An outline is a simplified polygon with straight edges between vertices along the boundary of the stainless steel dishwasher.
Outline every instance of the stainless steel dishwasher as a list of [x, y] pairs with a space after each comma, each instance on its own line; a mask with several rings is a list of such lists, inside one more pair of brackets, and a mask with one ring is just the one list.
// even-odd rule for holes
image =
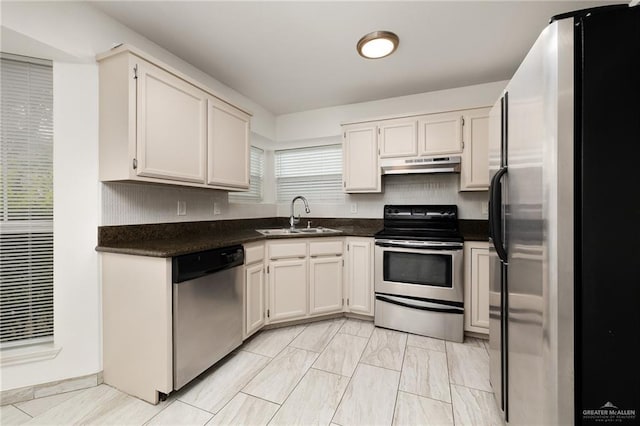
[[244, 262], [244, 249], [240, 245], [174, 257], [172, 266], [173, 298], [173, 369], [174, 389], [179, 389], [233, 350], [242, 343], [243, 275], [241, 266]]

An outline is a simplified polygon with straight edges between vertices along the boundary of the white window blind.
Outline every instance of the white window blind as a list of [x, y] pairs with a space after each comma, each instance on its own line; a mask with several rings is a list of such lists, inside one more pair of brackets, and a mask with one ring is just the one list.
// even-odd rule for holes
[[49, 62], [37, 60], [19, 59], [3, 54], [0, 60], [1, 95], [0, 108], [0, 264], [0, 348], [4, 348], [53, 340], [53, 113], [52, 68]]
[[281, 150], [275, 151], [277, 196], [278, 202], [288, 202], [298, 195], [303, 195], [310, 201], [326, 201], [339, 202], [344, 200], [342, 184], [342, 145], [328, 145], [306, 148]]
[[235, 192], [229, 194], [229, 201], [251, 201], [260, 202], [263, 198], [263, 187], [264, 165], [264, 151], [258, 147], [251, 146], [250, 153], [250, 183], [249, 190], [244, 192]]

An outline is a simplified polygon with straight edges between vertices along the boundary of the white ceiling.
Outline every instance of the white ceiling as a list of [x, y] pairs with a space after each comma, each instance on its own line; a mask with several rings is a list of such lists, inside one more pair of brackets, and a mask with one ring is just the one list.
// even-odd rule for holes
[[[192, 1], [104, 1], [92, 3], [104, 12], [278, 115], [323, 107], [373, 100], [509, 79], [551, 16], [568, 11], [610, 3], [605, 1], [510, 1], [506, 2], [466, 1], [298, 2]], [[400, 47], [391, 57], [378, 60], [367, 60], [358, 56], [355, 46], [360, 37], [373, 30], [391, 30], [400, 36]]]

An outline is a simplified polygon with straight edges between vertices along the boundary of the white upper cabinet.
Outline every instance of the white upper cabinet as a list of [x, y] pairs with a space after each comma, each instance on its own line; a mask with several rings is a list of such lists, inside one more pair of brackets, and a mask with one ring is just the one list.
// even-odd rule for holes
[[462, 159], [460, 187], [461, 191], [488, 191], [489, 183], [488, 148], [489, 134], [489, 116], [490, 108], [482, 108], [464, 112], [464, 147]]
[[245, 189], [249, 189], [249, 116], [241, 111], [217, 99], [209, 98], [208, 109], [208, 169], [207, 184], [214, 185], [234, 187]]
[[203, 85], [155, 59], [129, 46], [121, 46], [97, 57], [99, 68], [99, 175], [100, 181], [136, 181], [233, 190], [247, 189], [249, 185], [248, 171], [249, 151], [249, 114], [222, 101]]
[[392, 158], [399, 157], [416, 156], [418, 152], [417, 145], [417, 122], [414, 117], [413, 119], [400, 119], [386, 120], [379, 123], [380, 153], [380, 158]]
[[344, 181], [343, 185], [345, 192], [351, 193], [364, 192], [381, 192], [381, 175], [378, 163], [378, 154], [377, 125], [370, 123], [362, 123], [364, 124], [345, 125], [343, 128], [343, 177]]
[[142, 176], [190, 182], [204, 183], [205, 170], [205, 153], [207, 132], [206, 111], [207, 97], [206, 93], [181, 79], [143, 60], [137, 60], [137, 175]]
[[450, 113], [430, 114], [419, 117], [418, 122], [418, 138], [419, 154], [426, 156], [462, 153], [462, 128], [463, 124], [461, 112], [448, 112]]

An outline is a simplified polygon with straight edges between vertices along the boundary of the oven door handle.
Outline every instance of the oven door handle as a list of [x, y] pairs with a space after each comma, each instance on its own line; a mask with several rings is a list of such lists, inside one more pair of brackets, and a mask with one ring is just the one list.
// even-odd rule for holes
[[[376, 293], [376, 300], [393, 304], [400, 306], [409, 308], [442, 313], [463, 314], [465, 309], [461, 308], [450, 307], [444, 308], [440, 308], [429, 306], [421, 305], [417, 303], [421, 302], [415, 302], [416, 304], [413, 304], [402, 302], [396, 299], [378, 295]], [[446, 306], [445, 304], [441, 306]]]
[[375, 242], [375, 245], [382, 247], [399, 248], [404, 248], [424, 250], [462, 250], [464, 244], [460, 243], [436, 244], [433, 245], [413, 244], [405, 242], [400, 242], [389, 240], [381, 240]]

